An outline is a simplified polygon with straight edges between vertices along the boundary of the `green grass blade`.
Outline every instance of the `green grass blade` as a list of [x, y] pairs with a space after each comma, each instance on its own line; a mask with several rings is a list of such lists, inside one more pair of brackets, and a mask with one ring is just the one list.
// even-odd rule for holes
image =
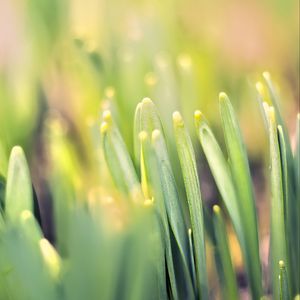
[[196, 276], [195, 263], [194, 246], [193, 239], [192, 230], [190, 227], [188, 231], [189, 242], [190, 258], [190, 262], [192, 269], [192, 276], [194, 287], [196, 287]]
[[138, 138], [140, 132], [145, 131], [150, 136], [152, 132], [156, 129], [163, 132], [161, 121], [156, 107], [152, 100], [148, 98], [144, 98], [137, 106], [136, 108], [134, 120], [134, 149], [135, 163], [139, 166], [140, 152], [140, 147], [139, 136]]
[[215, 205], [213, 208], [213, 218], [214, 228], [216, 240], [217, 250], [219, 253], [220, 261], [222, 266], [222, 270], [220, 270], [223, 274], [224, 285], [223, 288], [224, 295], [223, 296], [224, 299], [238, 299], [238, 292], [236, 279], [229, 248], [225, 222], [224, 222], [221, 210], [219, 206]]
[[289, 291], [288, 282], [288, 278], [286, 270], [284, 261], [280, 260], [282, 261], [279, 261], [279, 299], [282, 300], [287, 300], [291, 299]]
[[259, 251], [257, 217], [255, 207], [255, 202], [252, 187], [249, 165], [246, 151], [238, 123], [232, 106], [226, 94], [221, 92], [220, 97], [220, 110], [222, 121], [224, 135], [229, 158], [229, 163], [234, 184], [237, 196], [239, 200], [239, 210], [241, 221], [245, 234], [245, 240], [248, 250], [248, 254], [245, 263], [249, 279], [250, 288], [253, 298], [258, 299], [262, 296], [262, 279]]
[[16, 146], [12, 149], [9, 161], [7, 179], [6, 187], [5, 204], [5, 213], [8, 218], [12, 221], [18, 220], [20, 215], [22, 211], [27, 210], [32, 212], [33, 208], [33, 203], [32, 186], [29, 169], [26, 160], [24, 153], [21, 147]]
[[[195, 111], [195, 124], [198, 136], [205, 155], [216, 183], [233, 224], [240, 242], [242, 249], [246, 250], [244, 242], [244, 238], [243, 227], [241, 223], [239, 211], [239, 206], [234, 187], [230, 171], [229, 166], [219, 145], [212, 131], [206, 122], [203, 116], [200, 111]], [[246, 252], [243, 253], [246, 255]]]
[[113, 122], [111, 114], [109, 111], [105, 111], [103, 114], [104, 121], [101, 126], [102, 140], [105, 159], [107, 163], [109, 170], [116, 185], [120, 191], [129, 196], [134, 201], [141, 201], [141, 194], [140, 183], [132, 162], [131, 158], [127, 150], [126, 146], [118, 129]]
[[208, 286], [206, 264], [205, 237], [204, 230], [203, 211], [199, 180], [196, 165], [195, 155], [190, 137], [186, 129], [185, 128], [183, 120], [179, 112], [175, 112], [173, 115], [173, 123], [178, 155], [184, 180], [190, 214], [192, 228], [194, 240], [194, 247], [197, 281], [197, 286], [199, 290], [199, 299], [208, 299]]
[[274, 299], [279, 299], [279, 293], [278, 295], [279, 287], [278, 278], [280, 274], [278, 267], [278, 263], [280, 260], [287, 261], [286, 237], [285, 232], [284, 209], [284, 198], [283, 183], [280, 152], [278, 139], [276, 118], [274, 108], [270, 107], [268, 112], [269, 122], [270, 155], [271, 165], [271, 190], [272, 194], [271, 203], [271, 232], [270, 236], [271, 268], [272, 279], [273, 295]]
[[165, 142], [161, 132], [157, 129], [152, 132], [152, 143], [158, 162], [158, 169], [160, 176], [160, 180], [166, 209], [170, 226], [174, 236], [181, 255], [185, 283], [187, 286], [187, 292], [189, 295], [193, 295], [193, 288], [191, 276], [188, 265], [189, 252], [188, 249], [188, 239], [186, 227], [181, 205], [176, 186], [175, 179], [173, 174], [171, 165], [169, 159]]
[[162, 226], [164, 233], [164, 240], [166, 255], [166, 259], [168, 271], [170, 282], [171, 292], [174, 299], [179, 299], [176, 281], [174, 265], [169, 228], [166, 210], [164, 202], [163, 193], [161, 185], [156, 156], [154, 151], [151, 145], [149, 135], [144, 131], [139, 134], [140, 138], [142, 155], [144, 161], [141, 161], [141, 167], [143, 162], [146, 175], [145, 177], [148, 181], [147, 185], [151, 186], [151, 188], [153, 195], [153, 200], [161, 220]]

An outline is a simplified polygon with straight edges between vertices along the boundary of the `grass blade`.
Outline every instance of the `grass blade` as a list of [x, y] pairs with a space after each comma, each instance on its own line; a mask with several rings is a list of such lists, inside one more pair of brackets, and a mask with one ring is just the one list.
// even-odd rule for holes
[[237, 284], [232, 262], [229, 248], [225, 222], [224, 222], [221, 210], [219, 206], [214, 205], [213, 210], [213, 217], [214, 229], [216, 240], [217, 250], [219, 254], [222, 270], [217, 270], [222, 272], [223, 284], [223, 294], [224, 292], [223, 298], [226, 299], [232, 299], [230, 300], [238, 299], [238, 295]]
[[183, 120], [179, 112], [175, 112], [173, 115], [173, 122], [176, 141], [177, 149], [183, 176], [187, 197], [191, 220], [191, 224], [194, 238], [194, 247], [197, 281], [197, 285], [199, 292], [199, 299], [208, 299], [208, 286], [206, 264], [205, 238], [204, 231], [203, 211], [200, 188], [196, 165], [195, 155], [190, 137], [186, 129], [185, 128]]
[[282, 261], [279, 261], [279, 282], [279, 299], [282, 300], [287, 300], [291, 299], [289, 291], [288, 282], [288, 278], [286, 270], [284, 261], [280, 260]]
[[124, 194], [129, 196], [134, 201], [141, 201], [141, 195], [140, 184], [135, 170], [130, 156], [120, 133], [117, 127], [113, 122], [112, 117], [110, 111], [105, 111], [103, 114], [104, 121], [101, 126], [102, 139], [104, 153], [107, 164], [112, 177], [116, 185]]
[[234, 226], [236, 232], [240, 242], [242, 248], [244, 252], [245, 257], [247, 257], [247, 250], [245, 246], [244, 240], [244, 236], [243, 227], [241, 223], [239, 211], [239, 206], [229, 166], [219, 145], [213, 133], [208, 125], [205, 120], [204, 117], [200, 111], [195, 111], [195, 122], [196, 128], [200, 142], [214, 178], [223, 200]]
[[270, 107], [268, 112], [269, 122], [270, 155], [271, 165], [271, 190], [272, 194], [271, 203], [271, 237], [270, 235], [271, 242], [270, 246], [271, 258], [271, 266], [273, 294], [274, 299], [279, 299], [279, 285], [278, 280], [280, 273], [278, 267], [278, 263], [280, 260], [287, 261], [286, 237], [285, 232], [284, 209], [284, 198], [283, 183], [280, 152], [278, 140], [277, 126], [274, 108]]
[[194, 293], [193, 288], [191, 276], [188, 265], [188, 238], [185, 223], [184, 217], [182, 212], [182, 208], [180, 204], [180, 200], [178, 194], [174, 177], [169, 159], [165, 142], [163, 137], [160, 131], [157, 129], [152, 132], [152, 143], [158, 162], [158, 170], [160, 175], [160, 179], [164, 200], [165, 205], [171, 229], [174, 235], [178, 248], [181, 255], [181, 259], [184, 276], [184, 281], [187, 287], [187, 298], [191, 298]]
[[19, 219], [21, 213], [25, 210], [33, 211], [33, 203], [32, 186], [31, 182], [29, 169], [26, 160], [25, 155], [21, 147], [16, 146], [12, 149], [9, 161], [7, 179], [6, 187], [5, 204], [5, 214], [11, 221], [15, 221]]
[[[145, 170], [146, 176], [144, 177], [148, 179], [147, 185], [150, 186], [153, 194], [153, 199], [160, 217], [164, 234], [164, 241], [166, 254], [166, 259], [172, 295], [174, 299], [179, 299], [176, 281], [175, 273], [174, 264], [171, 246], [171, 242], [168, 222], [166, 210], [163, 197], [163, 193], [159, 177], [158, 164], [157, 159], [153, 149], [151, 146], [149, 137], [146, 131], [140, 133], [141, 148], [143, 160], [141, 161], [141, 165]], [[144, 165], [143, 167], [142, 162]]]
[[246, 151], [238, 123], [232, 106], [226, 94], [221, 92], [220, 97], [220, 110], [227, 151], [228, 151], [229, 161], [230, 168], [236, 193], [239, 200], [239, 210], [241, 221], [245, 234], [245, 242], [248, 249], [248, 255], [245, 262], [246, 267], [249, 278], [250, 290], [254, 299], [259, 299], [262, 295], [262, 278], [259, 252], [258, 231], [256, 211], [251, 179], [248, 161]]

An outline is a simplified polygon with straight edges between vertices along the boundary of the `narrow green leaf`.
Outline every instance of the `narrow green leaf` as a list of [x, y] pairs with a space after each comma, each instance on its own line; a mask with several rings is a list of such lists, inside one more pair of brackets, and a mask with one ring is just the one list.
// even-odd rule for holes
[[175, 273], [174, 264], [171, 246], [171, 242], [168, 222], [166, 210], [164, 202], [163, 193], [160, 181], [160, 177], [158, 169], [158, 162], [154, 151], [150, 143], [150, 139], [146, 131], [144, 131], [139, 134], [140, 137], [142, 156], [144, 159], [141, 163], [143, 162], [145, 171], [147, 175], [145, 178], [148, 178], [148, 184], [151, 188], [153, 195], [153, 201], [157, 208], [158, 213], [161, 219], [162, 225], [164, 232], [164, 239], [166, 255], [166, 259], [172, 295], [174, 299], [179, 299], [178, 291], [177, 289]]
[[12, 221], [17, 221], [22, 211], [27, 210], [32, 212], [33, 208], [33, 203], [32, 186], [30, 177], [30, 173], [28, 167], [24, 153], [21, 147], [17, 146], [12, 149], [9, 161], [7, 179], [6, 189], [5, 204], [5, 213], [8, 218]]
[[249, 166], [247, 155], [238, 123], [232, 106], [226, 94], [221, 92], [220, 97], [220, 110], [222, 121], [224, 135], [229, 158], [229, 164], [237, 197], [238, 198], [240, 219], [245, 233], [245, 242], [248, 249], [245, 264], [249, 278], [250, 290], [254, 299], [259, 299], [262, 295], [262, 278], [259, 251], [258, 231], [256, 211]]
[[158, 111], [155, 105], [150, 98], [144, 98], [137, 106], [136, 108], [134, 122], [134, 148], [135, 162], [138, 166], [140, 157], [140, 142], [138, 137], [140, 132], [145, 131], [150, 136], [152, 132], [156, 129], [163, 132], [161, 121], [159, 116]]
[[174, 177], [169, 159], [165, 142], [163, 137], [160, 131], [157, 129], [152, 132], [152, 142], [153, 146], [158, 162], [158, 170], [160, 175], [160, 179], [166, 210], [168, 217], [169, 222], [181, 255], [183, 271], [185, 275], [185, 283], [187, 286], [187, 293], [189, 294], [188, 298], [192, 297], [193, 293], [193, 288], [191, 276], [188, 265], [188, 257], [189, 253], [188, 248], [188, 237], [186, 233], [186, 229], [184, 217], [182, 211]]
[[195, 124], [199, 139], [205, 155], [216, 183], [233, 224], [242, 248], [246, 259], [248, 253], [244, 252], [247, 251], [244, 240], [244, 234], [239, 212], [239, 206], [229, 166], [219, 145], [213, 133], [204, 118], [204, 117], [200, 111], [195, 111]]
[[125, 144], [119, 131], [117, 127], [113, 122], [112, 117], [110, 111], [105, 111], [103, 114], [104, 121], [101, 126], [102, 139], [105, 158], [110, 172], [114, 181], [116, 185], [124, 194], [129, 196], [134, 201], [142, 201], [141, 193], [140, 184], [135, 170], [130, 156], [128, 152]]
[[280, 260], [287, 261], [286, 235], [285, 232], [284, 209], [284, 195], [280, 153], [277, 130], [277, 126], [274, 108], [270, 107], [268, 112], [269, 122], [270, 155], [271, 165], [271, 190], [272, 194], [271, 203], [271, 232], [270, 236], [271, 268], [273, 291], [273, 295], [274, 299], [279, 299], [279, 286], [278, 280], [280, 273], [278, 267], [278, 263]]
[[279, 299], [282, 300], [287, 300], [291, 299], [289, 291], [288, 282], [288, 278], [286, 270], [284, 261], [280, 260], [282, 261], [279, 261]]
[[213, 208], [213, 216], [214, 228], [216, 240], [217, 250], [219, 254], [222, 270], [217, 270], [223, 273], [223, 293], [224, 291], [223, 299], [238, 299], [238, 295], [237, 284], [229, 248], [225, 222], [224, 222], [221, 210], [219, 206], [215, 205]]
[[177, 148], [179, 158], [183, 176], [187, 197], [191, 220], [191, 224], [194, 238], [194, 247], [196, 268], [197, 280], [197, 286], [199, 290], [199, 299], [208, 299], [208, 285], [206, 265], [206, 258], [203, 213], [202, 203], [199, 180], [196, 165], [195, 155], [190, 137], [186, 129], [185, 128], [183, 120], [179, 112], [175, 112], [173, 115], [173, 122]]
[[42, 240], [43, 236], [41, 229], [36, 221], [36, 220], [32, 213], [28, 210], [24, 210], [20, 215], [20, 225], [27, 238], [37, 245], [41, 238]]
[[192, 234], [192, 230], [190, 227], [188, 230], [189, 243], [190, 257], [190, 262], [192, 269], [192, 277], [194, 286], [195, 288], [197, 283], [196, 276], [195, 263], [194, 246], [193, 238]]

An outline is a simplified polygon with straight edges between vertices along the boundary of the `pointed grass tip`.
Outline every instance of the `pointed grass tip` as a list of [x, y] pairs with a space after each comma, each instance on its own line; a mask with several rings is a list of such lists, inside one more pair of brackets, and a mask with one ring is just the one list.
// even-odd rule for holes
[[262, 75], [263, 75], [263, 76], [266, 80], [270, 80], [271, 78], [271, 76], [269, 72], [268, 71], [264, 71]]
[[148, 133], [145, 131], [141, 131], [138, 136], [140, 141], [143, 142], [148, 138]]
[[103, 119], [105, 122], [110, 123], [112, 119], [111, 111], [109, 110], [104, 110], [102, 115]]
[[145, 207], [151, 207], [153, 204], [153, 199], [145, 199], [144, 204]]
[[200, 110], [196, 110], [194, 113], [194, 118], [196, 122], [201, 122], [199, 121], [203, 120], [204, 116], [203, 114]]
[[226, 93], [224, 92], [220, 92], [219, 95], [219, 101], [222, 102], [229, 100], [228, 99], [228, 97]]
[[281, 260], [280, 259], [279, 264], [280, 269], [281, 269], [285, 268], [285, 264], [283, 260]]
[[100, 125], [100, 130], [101, 134], [105, 134], [108, 130], [108, 126], [109, 127], [107, 122], [102, 122], [101, 127]]
[[219, 214], [220, 212], [220, 206], [216, 205], [213, 206], [213, 211], [215, 214]]
[[153, 131], [152, 132], [152, 141], [156, 141], [160, 136], [161, 134], [160, 130], [156, 129]]
[[15, 146], [12, 148], [11, 155], [16, 156], [24, 155], [24, 152], [21, 146]]
[[184, 125], [183, 119], [181, 115], [178, 111], [175, 111], [173, 114], [173, 122], [175, 126], [179, 127], [183, 127]]
[[142, 104], [147, 105], [147, 104], [151, 104], [154, 102], [148, 97], [146, 97], [142, 99]]
[[264, 93], [264, 87], [262, 83], [258, 81], [258, 83], [257, 81], [255, 85], [257, 92], [261, 95], [265, 94]]

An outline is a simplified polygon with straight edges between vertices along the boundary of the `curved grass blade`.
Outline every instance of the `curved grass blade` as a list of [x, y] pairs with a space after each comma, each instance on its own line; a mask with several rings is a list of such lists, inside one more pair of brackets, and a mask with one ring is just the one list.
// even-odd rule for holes
[[286, 270], [284, 261], [280, 260], [282, 261], [279, 261], [279, 299], [282, 300], [287, 300], [291, 299], [289, 291], [288, 282], [288, 278]]
[[9, 220], [13, 222], [19, 219], [21, 212], [25, 210], [33, 211], [33, 200], [32, 187], [29, 170], [24, 153], [21, 147], [17, 146], [12, 149], [9, 161], [7, 178], [5, 200], [5, 213]]
[[158, 162], [158, 169], [160, 176], [160, 180], [167, 214], [171, 229], [174, 235], [179, 251], [181, 255], [183, 271], [188, 294], [187, 298], [191, 298], [194, 293], [193, 288], [191, 276], [188, 265], [188, 237], [186, 233], [186, 229], [184, 217], [182, 211], [174, 177], [169, 159], [165, 142], [163, 137], [160, 131], [157, 129], [152, 132], [152, 143]]
[[[195, 124], [199, 139], [217, 186], [219, 190], [233, 224], [242, 248], [245, 251], [247, 251], [244, 240], [244, 234], [239, 212], [239, 206], [232, 178], [228, 164], [220, 147], [213, 133], [204, 118], [204, 117], [200, 111], [195, 111]], [[247, 252], [244, 252], [245, 258], [247, 257]]]
[[245, 263], [249, 280], [251, 293], [254, 299], [259, 299], [262, 295], [262, 278], [260, 261], [257, 219], [256, 211], [249, 166], [246, 151], [238, 123], [232, 106], [226, 94], [221, 92], [220, 97], [220, 110], [222, 121], [224, 135], [229, 158], [229, 164], [237, 197], [238, 199], [241, 223], [245, 233], [245, 242], [248, 249], [247, 256]]
[[112, 117], [110, 111], [105, 111], [103, 114], [104, 121], [101, 126], [102, 140], [104, 153], [105, 157], [109, 170], [116, 185], [124, 194], [129, 196], [134, 201], [141, 201], [141, 195], [140, 184], [135, 170], [131, 159], [121, 135], [117, 127], [113, 122]]
[[271, 167], [271, 190], [272, 194], [271, 203], [271, 230], [270, 237], [271, 267], [273, 294], [274, 299], [279, 299], [278, 293], [279, 287], [278, 278], [280, 274], [278, 267], [278, 263], [280, 260], [287, 261], [286, 235], [285, 232], [284, 209], [284, 198], [283, 183], [280, 152], [277, 131], [277, 126], [274, 107], [270, 107], [268, 112], [269, 124], [270, 153]]
[[195, 155], [190, 137], [186, 129], [185, 128], [183, 120], [179, 112], [174, 112], [173, 117], [173, 123], [175, 136], [176, 140], [177, 150], [184, 180], [190, 214], [194, 241], [194, 247], [197, 281], [197, 287], [199, 291], [199, 299], [208, 299], [208, 286], [206, 264], [205, 236], [204, 231], [203, 211], [200, 188], [196, 165]]
[[139, 132], [145, 131], [150, 136], [152, 132], [156, 129], [163, 132], [161, 121], [159, 116], [158, 111], [155, 105], [150, 98], [145, 98], [137, 105], [134, 120], [134, 149], [135, 163], [139, 166], [140, 154], [140, 149]]
[[219, 254], [221, 266], [222, 266], [222, 270], [217, 270], [222, 272], [223, 284], [223, 294], [224, 292], [223, 299], [238, 299], [238, 295], [237, 284], [229, 248], [225, 222], [224, 222], [221, 210], [219, 206], [214, 205], [213, 210], [213, 217], [214, 229], [216, 240], [217, 250]]

